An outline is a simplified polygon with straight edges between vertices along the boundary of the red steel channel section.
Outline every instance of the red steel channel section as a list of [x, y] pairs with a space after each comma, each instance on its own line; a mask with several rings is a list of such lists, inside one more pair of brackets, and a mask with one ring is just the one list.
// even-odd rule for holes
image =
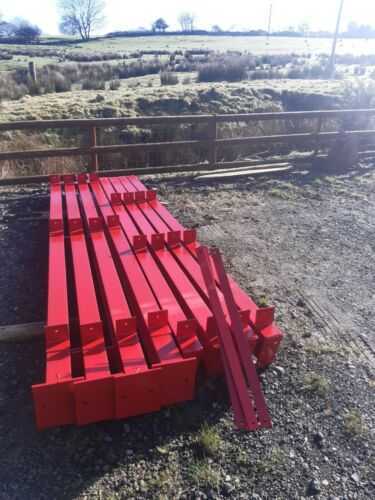
[[[246, 377], [247, 384], [251, 392], [253, 399], [255, 408], [260, 426], [269, 428], [272, 427], [271, 419], [267, 408], [261, 386], [253, 361], [249, 345], [243, 335], [241, 317], [235, 303], [228, 276], [225, 270], [223, 261], [219, 251], [214, 248], [211, 252], [212, 260], [224, 294], [230, 313], [232, 334], [236, 348], [244, 372]], [[203, 252], [203, 259], [207, 257], [207, 253]]]
[[[279, 348], [283, 335], [274, 321], [274, 315], [275, 309], [273, 306], [269, 307], [258, 307], [254, 301], [243, 291], [233, 279], [229, 276], [229, 280], [236, 304], [240, 311], [250, 311], [250, 321], [259, 337], [255, 350], [258, 361], [258, 366], [264, 368], [272, 363]], [[175, 232], [180, 231], [181, 234], [185, 234], [186, 230], [156, 198], [148, 201], [149, 205], [154, 211], [167, 225], [171, 231]], [[147, 192], [147, 189], [141, 181], [135, 176], [130, 176], [125, 178], [127, 182], [132, 184], [137, 191], [143, 192]], [[186, 247], [193, 256], [197, 259], [197, 250], [199, 247], [199, 243], [194, 241], [190, 242], [188, 240], [184, 242]], [[216, 282], [220, 287], [219, 280], [215, 269], [213, 269]]]
[[[203, 360], [205, 367], [209, 375], [216, 375], [222, 371], [219, 356], [219, 348], [215, 326], [212, 320], [212, 313], [208, 307], [165, 245], [165, 236], [156, 233], [143, 214], [134, 203], [133, 194], [127, 193], [120, 179], [105, 179], [100, 179], [111, 198], [113, 203], [125, 196], [125, 200], [122, 209], [128, 215], [122, 220], [124, 230], [135, 248], [141, 242], [145, 250], [144, 254], [154, 262], [154, 266], [159, 269], [159, 275], [164, 277], [188, 317], [194, 318], [198, 325], [198, 335], [205, 349]], [[152, 252], [146, 251], [148, 247]], [[160, 296], [160, 289], [157, 294]], [[130, 194], [130, 198], [125, 195]], [[154, 284], [158, 286], [158, 281]]]
[[219, 333], [223, 362], [228, 383], [228, 387], [234, 412], [236, 425], [241, 429], [252, 430], [256, 430], [261, 426], [257, 416], [253, 398], [250, 395], [247, 386], [246, 380], [241, 363], [241, 359], [237, 349], [219, 301], [212, 265], [207, 247], [201, 246], [198, 250], [198, 258], [202, 272], [208, 291], [211, 307], [213, 311], [216, 324]]
[[[136, 326], [136, 321], [131, 312], [119, 278], [116, 269], [103, 227], [102, 220], [98, 214], [89, 185], [86, 183], [85, 176], [80, 176], [78, 186], [80, 198], [85, 216], [96, 267], [96, 271], [100, 284], [101, 297], [104, 307], [115, 359], [119, 359], [119, 366], [115, 366], [116, 373], [112, 376], [114, 401], [113, 408], [114, 418], [122, 418], [150, 412], [160, 409], [160, 369], [150, 369], [146, 360], [138, 334]], [[82, 402], [86, 402], [85, 386], [82, 384], [80, 395]]]
[[108, 198], [112, 200], [112, 205], [119, 217], [120, 223], [131, 246], [134, 250], [138, 260], [151, 286], [158, 298], [158, 300], [164, 307], [169, 309], [169, 323], [184, 356], [192, 356], [201, 357], [203, 352], [202, 345], [197, 336], [200, 324], [196, 319], [186, 319], [187, 316], [177, 300], [171, 288], [167, 282], [152, 254], [148, 251], [146, 238], [140, 234], [138, 230], [124, 205], [122, 204], [120, 194], [116, 193], [111, 183], [108, 179], [101, 179], [101, 183]]
[[210, 253], [197, 242], [195, 230], [186, 230], [158, 200], [154, 191], [148, 191], [136, 176], [99, 179], [95, 174], [51, 176], [50, 185], [49, 257], [47, 320], [45, 329], [46, 347], [46, 370], [45, 383], [32, 386], [37, 426], [41, 428], [75, 423], [80, 425], [107, 420], [124, 418], [156, 411], [163, 407], [194, 398], [198, 366], [202, 362], [208, 376], [225, 372], [237, 426], [246, 430], [272, 426], [251, 354], [256, 354], [259, 366], [265, 367], [273, 360], [283, 335], [274, 323], [274, 308], [259, 308], [226, 273], [218, 250]]
[[[165, 234], [167, 247], [178, 263], [195, 287], [208, 306], [209, 304], [208, 295], [199, 264], [185, 246], [181, 244], [181, 238], [193, 244], [196, 237], [196, 231], [184, 231], [183, 236], [180, 231], [171, 232], [166, 224], [155, 212], [148, 203], [148, 199], [155, 200], [155, 194], [153, 191], [143, 192], [137, 192], [135, 188], [126, 177], [120, 177], [121, 183], [116, 180], [112, 179], [112, 183], [116, 185], [117, 192], [121, 193], [130, 203], [132, 194], [137, 203], [131, 203], [127, 204], [128, 211], [132, 216], [134, 221], [138, 226], [142, 233], [152, 242], [152, 238], [155, 233]], [[249, 311], [242, 311], [241, 314], [243, 320], [244, 334], [248, 336], [252, 352], [255, 348], [256, 338], [257, 338], [249, 324]], [[210, 327], [213, 332], [211, 339], [212, 345], [217, 348], [216, 355], [216, 365], [220, 367], [219, 361], [220, 359], [218, 349], [219, 348], [216, 328]], [[229, 321], [229, 313], [223, 295], [218, 288], [218, 296], [226, 317]]]
[[100, 316], [83, 225], [75, 185], [75, 176], [63, 176], [70, 246], [71, 250], [76, 300], [77, 304], [80, 336], [85, 377], [84, 380], [73, 385], [73, 389], [76, 397], [77, 423], [90, 423], [114, 418], [114, 399], [113, 382], [105, 342], [102, 322]]
[[48, 286], [47, 320], [45, 328], [46, 352], [46, 367], [45, 384], [34, 385], [32, 389], [37, 427], [40, 429], [51, 426], [75, 423], [75, 408], [71, 388], [73, 382], [69, 318], [67, 279], [65, 251], [64, 225], [62, 201], [62, 190], [59, 176], [52, 176], [50, 180], [49, 249]]
[[[195, 393], [196, 375], [198, 363], [197, 358], [201, 355], [202, 349], [195, 336], [195, 325], [186, 320], [185, 316], [181, 315], [176, 326], [176, 334], [177, 338], [182, 335], [186, 339], [185, 344], [178, 345], [169, 325], [169, 306], [175, 306], [169, 297], [162, 309], [138, 261], [139, 253], [134, 253], [131, 246], [122, 229], [123, 219], [120, 212], [115, 214], [104, 191], [98, 179], [94, 178], [91, 182], [91, 187], [101, 214], [106, 223], [109, 236], [115, 252], [128, 297], [137, 317], [141, 338], [149, 359], [152, 366], [162, 368], [159, 379], [160, 387], [160, 405], [164, 406], [187, 400], [193, 399]], [[158, 287], [157, 292], [159, 298], [163, 292], [158, 275], [153, 275], [154, 280]], [[152, 276], [155, 269], [151, 269]], [[179, 347], [184, 355], [181, 354]]]

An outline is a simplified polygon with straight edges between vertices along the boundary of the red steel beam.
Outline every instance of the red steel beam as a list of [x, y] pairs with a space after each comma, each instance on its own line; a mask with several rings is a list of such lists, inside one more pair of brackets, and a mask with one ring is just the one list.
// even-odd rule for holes
[[[169, 323], [184, 357], [200, 357], [202, 353], [202, 346], [196, 335], [197, 325], [195, 321], [189, 320], [180, 306], [173, 293], [159, 269], [154, 259], [150, 253], [145, 251], [137, 251], [137, 247], [134, 253], [153, 291], [156, 298], [162, 309], [168, 310], [169, 314]], [[136, 239], [141, 245], [141, 250], [145, 250], [145, 241], [141, 238], [138, 230], [128, 212], [121, 202], [112, 185], [109, 179], [102, 178], [100, 182], [103, 189], [108, 199], [113, 199], [112, 205], [114, 210], [119, 218], [120, 223], [130, 248], [134, 245], [130, 243]]]
[[[243, 291], [231, 276], [228, 276], [229, 281], [236, 304], [239, 309], [245, 311], [250, 310], [250, 320], [259, 338], [255, 350], [256, 355], [258, 359], [258, 365], [263, 368], [267, 367], [274, 359], [278, 350], [283, 337], [282, 333], [278, 327], [274, 322], [274, 307], [258, 307], [256, 303]], [[183, 235], [185, 229], [169, 212], [157, 199], [148, 202], [149, 204], [158, 215], [168, 226], [171, 231], [181, 231]], [[148, 188], [135, 176], [130, 176], [125, 178], [136, 190], [146, 192]], [[196, 259], [197, 257], [197, 250], [199, 247], [199, 243], [192, 241], [186, 241], [185, 246]], [[213, 269], [215, 280], [219, 286], [219, 280], [215, 269]]]
[[[121, 361], [121, 373], [113, 374], [114, 415], [117, 419], [155, 411], [160, 408], [159, 379], [160, 369], [149, 369], [137, 332], [135, 319], [132, 315], [121, 285], [107, 240], [103, 228], [102, 221], [98, 214], [90, 188], [82, 178], [78, 186], [80, 198], [88, 227], [91, 242], [105, 310], [114, 348], [118, 354]], [[78, 387], [80, 399], [84, 402], [86, 398], [85, 385]], [[89, 416], [85, 415], [82, 420], [86, 420]]]
[[271, 420], [253, 361], [251, 352], [248, 343], [243, 335], [241, 317], [235, 303], [228, 277], [220, 253], [217, 249], [213, 249], [211, 255], [225, 298], [227, 304], [230, 312], [232, 334], [247, 382], [248, 387], [250, 388], [259, 422], [262, 427], [270, 428], [272, 425]]
[[[163, 272], [164, 266], [160, 266], [160, 258], [161, 254], [165, 255], [165, 260], [173, 265], [175, 263], [170, 258], [170, 252], [165, 251], [163, 238], [156, 240], [151, 236], [155, 236], [155, 232], [147, 220], [133, 203], [127, 204], [126, 202], [123, 208], [128, 216], [123, 218], [124, 230], [130, 241], [134, 244], [140, 236], [145, 246], [147, 241], [142, 235], [141, 227], [149, 236], [149, 244], [156, 246], [161, 245], [159, 252], [159, 258], [153, 259], [156, 264], [156, 269], [159, 269], [159, 276], [164, 276], [164, 279], [169, 283], [169, 287], [173, 290], [173, 294], [180, 299], [182, 293], [187, 299], [187, 303], [183, 300], [183, 305], [179, 302], [189, 317], [192, 317], [192, 308], [195, 312], [195, 318], [200, 326], [200, 330], [204, 332], [202, 340], [206, 345], [211, 345], [213, 332], [209, 330], [212, 314], [194, 289], [178, 267], [173, 269], [177, 269], [177, 273], [172, 275], [172, 279]], [[112, 184], [118, 194], [125, 195], [126, 191], [120, 179], [108, 179]], [[185, 291], [179, 290], [176, 293], [176, 284], [174, 278], [181, 277], [182, 282], [177, 285], [185, 284]], [[196, 298], [195, 306], [193, 308], [193, 302]], [[104, 178], [103, 182], [107, 181]]]
[[81, 423], [95, 422], [114, 418], [114, 405], [113, 382], [104, 337], [103, 327], [99, 311], [88, 252], [74, 179], [70, 176], [64, 176], [65, 186], [65, 195], [69, 233], [69, 240], [72, 256], [73, 272], [82, 350], [85, 379], [79, 383], [79, 389], [74, 392], [80, 396], [85, 391], [84, 406], [80, 399], [77, 400], [78, 414]]
[[[144, 198], [138, 196], [138, 202], [127, 206], [135, 221], [141, 221], [145, 218], [148, 223], [140, 222], [139, 229], [150, 239], [156, 233], [166, 234], [167, 238], [167, 246], [170, 251], [198, 291], [207, 304], [209, 302], [207, 289], [198, 262], [181, 242], [182, 241], [194, 243], [196, 239], [196, 231], [192, 230], [183, 232], [177, 231], [171, 232], [169, 228], [166, 224], [155, 212], [148, 203], [147, 199], [150, 192], [147, 192]], [[252, 352], [255, 348], [257, 336], [249, 323], [249, 311], [245, 310], [240, 312], [243, 319], [243, 327], [244, 333], [248, 336]], [[126, 177], [120, 177], [121, 181], [127, 192], [142, 194], [145, 192], [137, 192], [135, 188]], [[219, 299], [227, 319], [229, 319], [229, 314], [224, 297], [220, 289], [217, 289]], [[145, 217], [140, 217], [137, 215], [140, 210]]]
[[[151, 254], [149, 251], [137, 252], [138, 258], [149, 279], [154, 281], [153, 285], [158, 294], [159, 300], [163, 300], [164, 293], [160, 293], [161, 278], [165, 283], [167, 288], [173, 291], [172, 297], [176, 297], [179, 304], [186, 315], [196, 321], [198, 325], [198, 333], [201, 343], [205, 346], [204, 355], [204, 361], [207, 371], [211, 374], [218, 373], [221, 369], [216, 360], [218, 353], [218, 344], [213, 343], [212, 339], [216, 334], [212, 320], [212, 315], [208, 307], [179, 267], [170, 253], [164, 249], [163, 239], [158, 238], [152, 242], [156, 248]], [[127, 203], [119, 210], [120, 221], [124, 231], [135, 250], [140, 240], [145, 250], [148, 242], [135, 224], [139, 222], [145, 228], [148, 222], [145, 218], [140, 222], [142, 214], [138, 211], [133, 213], [134, 218], [130, 217]], [[117, 195], [121, 195], [126, 191], [119, 179], [102, 179], [102, 183], [106, 186], [108, 194], [114, 201], [114, 206], [117, 206], [118, 198], [114, 193], [115, 188]], [[153, 279], [152, 275], [159, 276], [157, 280]], [[152, 272], [149, 272], [148, 266], [152, 266]], [[159, 261], [162, 255], [163, 262]], [[112, 183], [112, 188], [108, 187]]]
[[254, 403], [248, 392], [246, 380], [241, 364], [239, 354], [237, 350], [220, 304], [208, 249], [202, 246], [198, 250], [198, 258], [209, 294], [211, 307], [213, 311], [215, 320], [219, 333], [222, 353], [224, 351], [223, 361], [226, 366], [226, 372], [232, 378], [228, 380], [228, 387], [230, 391], [233, 408], [236, 416], [236, 423], [241, 429], [255, 430], [260, 427], [255, 410]]
[[75, 409], [71, 389], [73, 380], [69, 320], [68, 297], [64, 234], [64, 228], [61, 185], [59, 176], [53, 176], [50, 181], [50, 208], [49, 231], [48, 289], [47, 320], [45, 328], [46, 348], [46, 366], [45, 383], [34, 385], [32, 389], [37, 427], [41, 429], [52, 426], [70, 424], [75, 422]]
[[[169, 325], [169, 310], [161, 308], [131, 247], [121, 228], [120, 221], [120, 214], [115, 214], [108, 202], [108, 198], [99, 181], [95, 179], [91, 183], [91, 187], [98, 205], [102, 211], [102, 216], [107, 220], [107, 230], [117, 256], [126, 288], [133, 307], [140, 323], [140, 330], [143, 341], [148, 347], [149, 356], [152, 365], [161, 367], [161, 377], [163, 378], [161, 396], [161, 406], [168, 405], [194, 398], [195, 391], [195, 380], [197, 365], [197, 360], [191, 356], [195, 353], [190, 351], [187, 359], [183, 359]], [[179, 329], [192, 326], [183, 318], [184, 324], [177, 325]], [[158, 281], [159, 286], [158, 295], [160, 295], [160, 281]]]

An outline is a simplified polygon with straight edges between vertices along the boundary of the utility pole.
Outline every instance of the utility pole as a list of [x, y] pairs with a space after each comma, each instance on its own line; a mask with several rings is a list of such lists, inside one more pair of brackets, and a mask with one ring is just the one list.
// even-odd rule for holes
[[267, 33], [268, 31], [268, 36], [269, 38], [271, 31], [272, 19], [273, 5], [271, 1], [270, 6], [269, 13], [268, 24], [268, 28]]
[[335, 32], [333, 41], [332, 50], [328, 71], [329, 78], [333, 78], [335, 70], [335, 65], [336, 53], [337, 43], [340, 27], [343, 9], [345, 0], [340, 0], [340, 4], [338, 14]]

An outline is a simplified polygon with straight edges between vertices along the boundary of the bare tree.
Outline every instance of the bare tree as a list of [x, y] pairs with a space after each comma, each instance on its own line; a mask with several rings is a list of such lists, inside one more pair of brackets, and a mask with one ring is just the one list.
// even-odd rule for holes
[[190, 31], [190, 32], [194, 31], [194, 23], [196, 19], [196, 17], [193, 13], [189, 12], [184, 12], [179, 15], [178, 20], [182, 31]]
[[93, 31], [101, 27], [104, 22], [104, 15], [103, 15], [105, 4], [103, 0], [59, 0], [59, 6], [61, 14], [60, 26], [60, 31], [65, 34], [72, 35], [80, 35], [83, 40], [89, 40]]

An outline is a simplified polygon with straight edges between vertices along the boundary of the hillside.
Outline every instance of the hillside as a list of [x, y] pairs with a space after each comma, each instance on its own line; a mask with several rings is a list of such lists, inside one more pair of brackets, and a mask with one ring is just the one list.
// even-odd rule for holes
[[[43, 119], [134, 116], [143, 115], [213, 113], [243, 113], [255, 111], [268, 111], [322, 109], [336, 108], [340, 106], [350, 106], [352, 97], [348, 91], [351, 87], [341, 81], [274, 80], [231, 83], [224, 82], [216, 83], [196, 83], [192, 74], [187, 83], [174, 86], [161, 86], [159, 75], [128, 79], [123, 81], [119, 90], [109, 91], [76, 91], [40, 96], [26, 96], [18, 101], [7, 101], [0, 106], [0, 121]], [[185, 74], [180, 75], [181, 79], [186, 78]]]

